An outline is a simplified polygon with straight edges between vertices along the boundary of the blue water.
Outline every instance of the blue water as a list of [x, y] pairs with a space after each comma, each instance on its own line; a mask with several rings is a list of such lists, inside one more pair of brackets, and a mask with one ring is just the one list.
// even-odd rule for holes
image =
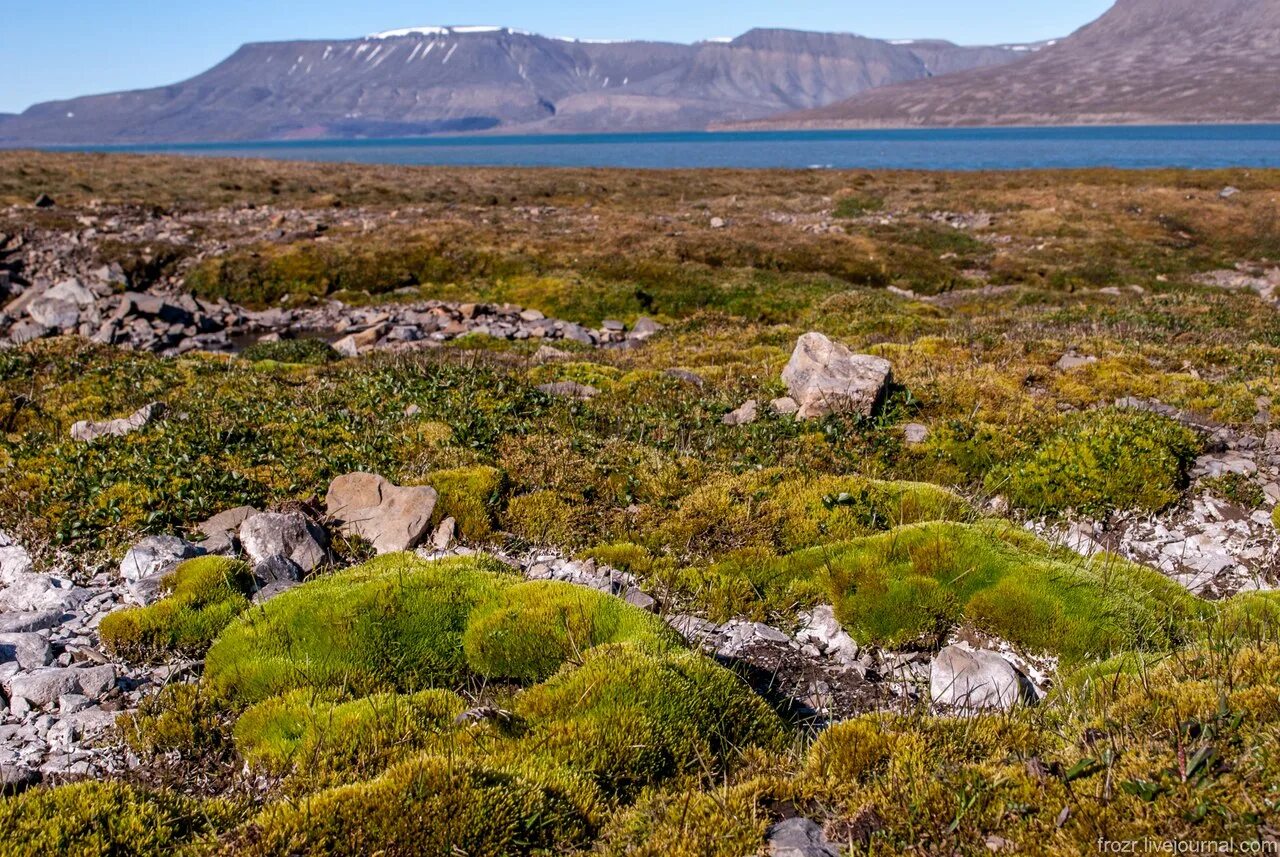
[[1280, 167], [1280, 125], [1181, 126], [955, 129], [570, 135], [451, 137], [403, 139], [93, 147], [97, 151], [113, 151], [413, 165], [672, 168], [826, 168], [971, 170], [1092, 167], [1159, 168]]

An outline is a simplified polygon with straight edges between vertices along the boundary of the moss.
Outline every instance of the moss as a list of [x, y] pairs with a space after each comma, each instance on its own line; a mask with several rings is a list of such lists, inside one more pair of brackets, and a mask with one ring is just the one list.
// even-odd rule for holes
[[121, 736], [133, 751], [143, 757], [173, 754], [189, 759], [197, 759], [219, 754], [228, 743], [230, 720], [219, 703], [203, 688], [197, 684], [176, 683], [165, 686], [158, 692], [142, 699], [136, 711], [121, 715], [117, 722]]
[[845, 219], [857, 218], [869, 213], [879, 211], [884, 208], [884, 200], [878, 197], [867, 195], [856, 194], [841, 197], [837, 202], [833, 212], [833, 217]]
[[637, 800], [634, 806], [618, 814], [602, 833], [597, 850], [602, 854], [632, 857], [733, 857], [761, 853], [771, 820], [768, 806], [775, 801], [774, 791], [787, 791], [768, 780], [754, 780], [739, 784], [702, 788], [696, 778], [671, 787], [646, 791]]
[[202, 657], [216, 637], [232, 620], [250, 605], [246, 593], [252, 588], [252, 578], [248, 566], [239, 561], [218, 557], [200, 557], [181, 564], [161, 581], [161, 589], [168, 594], [154, 605], [117, 611], [105, 617], [98, 628], [102, 641], [111, 653], [130, 661], [161, 661], [178, 654], [190, 657]]
[[293, 802], [273, 804], [231, 839], [233, 853], [249, 855], [414, 854], [490, 854], [515, 855], [564, 853], [587, 842], [593, 832], [597, 797], [589, 785], [560, 770], [539, 767], [536, 762], [493, 767], [460, 759], [422, 756], [395, 766], [372, 781], [339, 786]]
[[507, 487], [506, 473], [488, 465], [433, 471], [424, 481], [439, 492], [439, 501], [433, 514], [433, 523], [437, 525], [447, 517], [454, 518], [458, 533], [465, 539], [472, 542], [483, 542], [494, 534], [495, 510], [499, 508]]
[[270, 342], [256, 342], [244, 349], [240, 356], [245, 360], [251, 362], [269, 361], [284, 364], [300, 364], [319, 365], [333, 362], [341, 359], [341, 355], [328, 343], [323, 340], [312, 338], [286, 339]]
[[832, 790], [842, 790], [865, 779], [885, 766], [893, 754], [895, 736], [872, 717], [862, 717], [835, 724], [821, 734], [807, 752], [805, 766], [805, 775]]
[[596, 647], [585, 654], [577, 667], [567, 669], [516, 697], [515, 712], [530, 722], [530, 732], [524, 743], [574, 769], [591, 775], [603, 790], [624, 795], [676, 775], [728, 769], [743, 748], [754, 746], [779, 747], [785, 733], [776, 715], [735, 675], [699, 654], [682, 651], [653, 656], [628, 643]]
[[625, 603], [621, 599], [571, 584], [551, 581], [531, 581], [510, 587], [472, 613], [462, 640], [468, 663], [478, 673], [487, 677], [511, 679], [527, 684], [547, 679], [565, 663], [582, 658], [591, 648], [610, 643], [628, 642], [655, 653], [683, 646], [681, 639], [662, 619]]
[[1054, 514], [1071, 509], [1088, 514], [1102, 514], [1112, 510], [1140, 509], [1155, 512], [1175, 502], [1186, 483], [1188, 469], [1201, 445], [1193, 432], [1162, 416], [1139, 411], [1106, 409], [1076, 416], [1026, 458], [1003, 470], [995, 471], [987, 481], [988, 489], [1006, 494], [1013, 504], [1037, 514]]
[[54, 854], [70, 857], [109, 857], [122, 854], [161, 857], [184, 852], [200, 842], [210, 846], [213, 835], [233, 822], [235, 813], [229, 805], [218, 801], [203, 801], [114, 782], [89, 782], [51, 788], [34, 789], [16, 797], [0, 799], [0, 829], [5, 853], [17, 857], [43, 857]]
[[263, 701], [249, 708], [236, 722], [234, 734], [237, 749], [253, 770], [278, 775], [292, 774], [312, 780], [338, 774], [345, 782], [373, 777], [409, 752], [424, 746], [429, 738], [451, 728], [455, 717], [467, 707], [462, 698], [446, 690], [430, 690], [408, 695], [378, 694], [348, 701], [329, 700], [309, 690], [298, 690]]
[[582, 498], [565, 497], [554, 491], [535, 491], [511, 498], [503, 517], [504, 527], [517, 536], [533, 544], [573, 547], [582, 541]]
[[246, 705], [298, 688], [362, 695], [381, 692], [411, 692], [458, 683], [467, 672], [460, 639], [472, 609], [512, 583], [508, 577], [493, 572], [483, 561], [471, 558], [429, 562], [404, 554], [390, 554], [347, 571], [310, 581], [243, 615], [222, 634], [208, 654], [204, 681], [218, 693]]
[[989, 522], [977, 524], [929, 523], [900, 527], [887, 533], [776, 557], [753, 557], [712, 567], [721, 579], [767, 580], [774, 588], [817, 578], [827, 586], [838, 616], [858, 642], [892, 646], [935, 645], [955, 626], [964, 620], [1034, 651], [1052, 652], [1071, 662], [1124, 649], [1167, 650], [1190, 637], [1203, 609], [1203, 604], [1157, 572], [1109, 556], [1087, 561], [1054, 551], [1023, 532], [1003, 523]]

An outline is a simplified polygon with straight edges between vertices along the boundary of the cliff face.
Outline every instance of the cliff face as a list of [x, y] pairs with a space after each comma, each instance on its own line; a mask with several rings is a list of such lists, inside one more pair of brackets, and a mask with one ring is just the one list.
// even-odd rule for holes
[[745, 120], [826, 105], [874, 87], [1017, 59], [1017, 52], [999, 48], [965, 48], [942, 42], [891, 43], [855, 36], [758, 29], [728, 43], [705, 42], [692, 45], [635, 42], [586, 43], [489, 28], [426, 28], [349, 41], [247, 44], [218, 66], [188, 81], [154, 89], [94, 96], [37, 105], [18, 117], [0, 118], [0, 140], [12, 143], [156, 142], [394, 135], [493, 129], [613, 131], [696, 129], [715, 122]]
[[966, 71], [946, 77], [889, 86], [822, 108], [778, 117], [766, 124], [796, 127], [840, 127], [932, 125], [1207, 122], [1280, 121], [1280, 0], [1121, 0], [1101, 18], [1068, 37], [1012, 64]]

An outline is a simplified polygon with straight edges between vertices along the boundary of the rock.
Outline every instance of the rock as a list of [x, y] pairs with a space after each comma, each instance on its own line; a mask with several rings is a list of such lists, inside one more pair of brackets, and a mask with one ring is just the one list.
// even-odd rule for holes
[[870, 416], [882, 401], [891, 381], [891, 364], [885, 359], [868, 355], [856, 355], [842, 345], [833, 342], [821, 333], [809, 332], [800, 338], [782, 375], [791, 397], [799, 404], [797, 418], [802, 420], [815, 419], [834, 413]]
[[700, 376], [693, 372], [687, 370], [676, 368], [664, 370], [663, 375], [700, 388], [705, 385], [705, 380]]
[[813, 609], [805, 625], [796, 634], [797, 642], [812, 644], [822, 653], [835, 658], [849, 666], [859, 662], [859, 647], [835, 617], [833, 605], [819, 605]]
[[40, 193], [33, 203], [33, 207], [44, 209], [53, 207], [57, 204], [52, 197], [44, 193]]
[[31, 302], [27, 309], [28, 314], [32, 320], [43, 327], [65, 331], [71, 330], [79, 324], [80, 316], [80, 309], [76, 304], [55, 298], [41, 297]]
[[185, 560], [205, 554], [205, 548], [174, 536], [162, 535], [146, 537], [132, 548], [125, 556], [120, 565], [120, 573], [124, 580], [132, 582], [167, 573]]
[[0, 531], [0, 583], [8, 583], [22, 576], [32, 573], [34, 569], [32, 558], [23, 546], [19, 544], [2, 531]]
[[929, 435], [929, 431], [927, 427], [921, 424], [914, 423], [903, 426], [903, 433], [905, 442], [909, 445], [919, 445], [924, 443], [927, 439]]
[[643, 341], [651, 337], [664, 329], [664, 326], [648, 317], [640, 317], [635, 322], [629, 334], [629, 338]]
[[747, 401], [737, 409], [723, 416], [722, 423], [727, 426], [738, 426], [747, 425], [755, 422], [758, 416], [758, 406], [756, 400], [752, 399]]
[[237, 532], [245, 520], [258, 512], [254, 507], [242, 506], [220, 512], [198, 525], [197, 530], [207, 538], [200, 545], [207, 553], [222, 555], [236, 553], [238, 544]]
[[625, 592], [624, 599], [627, 603], [646, 611], [657, 613], [657, 603], [655, 599], [637, 588], [633, 587]]
[[561, 381], [540, 385], [536, 389], [546, 394], [558, 397], [582, 400], [588, 400], [601, 393], [597, 388], [571, 381]]
[[21, 793], [40, 784], [42, 777], [39, 771], [20, 763], [0, 763], [0, 796], [13, 796]]
[[49, 336], [52, 331], [47, 327], [31, 319], [22, 319], [10, 327], [8, 333], [9, 340], [18, 346]]
[[254, 567], [253, 574], [257, 588], [261, 590], [280, 583], [295, 584], [303, 579], [304, 574], [301, 568], [289, 558], [279, 554], [268, 557]]
[[19, 613], [50, 611], [60, 614], [76, 608], [86, 600], [88, 593], [82, 589], [77, 589], [71, 581], [46, 575], [30, 574], [14, 579], [7, 587], [0, 591], [0, 611]]
[[829, 843], [821, 827], [810, 819], [795, 817], [774, 824], [769, 828], [766, 838], [769, 857], [839, 857], [839, 851]]
[[93, 306], [96, 301], [96, 296], [77, 279], [69, 279], [61, 282], [47, 290], [44, 294], [44, 298], [59, 300], [73, 304], [81, 308]]
[[1074, 351], [1069, 351], [1061, 356], [1054, 366], [1059, 371], [1071, 371], [1097, 362], [1098, 358], [1093, 356], [1081, 355]]
[[333, 479], [326, 496], [326, 511], [345, 535], [361, 537], [370, 542], [379, 554], [409, 550], [418, 545], [425, 537], [431, 525], [431, 517], [438, 499], [438, 493], [429, 486], [398, 487], [379, 475], [367, 473], [352, 473]]
[[931, 697], [935, 704], [970, 710], [998, 709], [1007, 711], [1028, 698], [1025, 677], [999, 654], [984, 650], [972, 650], [956, 644], [943, 649], [933, 661], [930, 674]]
[[116, 678], [115, 668], [110, 665], [86, 667], [52, 667], [19, 674], [10, 679], [7, 689], [10, 697], [22, 697], [38, 708], [47, 708], [56, 704], [61, 696], [68, 694], [79, 694], [96, 699], [115, 686]]
[[602, 321], [602, 328], [607, 331], [615, 333], [619, 333], [625, 331], [625, 324], [621, 321], [610, 319]]
[[777, 414], [781, 416], [790, 416], [796, 414], [799, 409], [799, 404], [792, 398], [788, 396], [774, 399], [770, 404], [772, 410]]
[[22, 633], [49, 629], [61, 624], [63, 610], [37, 610], [35, 611], [13, 611], [0, 613], [0, 633]]
[[47, 639], [38, 633], [30, 632], [21, 633], [0, 633], [0, 661], [16, 661], [22, 670], [31, 670], [50, 665], [54, 659], [52, 649]]
[[432, 539], [432, 545], [435, 550], [440, 551], [447, 550], [455, 538], [456, 528], [456, 520], [452, 517], [448, 517], [443, 520], [434, 532]]
[[253, 603], [258, 604], [264, 603], [279, 595], [292, 589], [299, 585], [296, 581], [277, 581], [268, 584], [259, 589], [253, 594], [252, 599]]
[[569, 352], [547, 345], [543, 345], [533, 354], [533, 361], [536, 363], [544, 363], [567, 359], [573, 357]]
[[334, 342], [333, 347], [338, 353], [346, 357], [358, 357], [360, 353], [360, 349], [357, 343], [355, 335], [349, 335]]
[[128, 417], [101, 422], [83, 421], [75, 423], [71, 429], [71, 437], [75, 440], [83, 442], [92, 442], [102, 437], [111, 436], [123, 436], [139, 430], [164, 414], [165, 404], [158, 402], [153, 402], [141, 408]]
[[245, 552], [256, 566], [277, 555], [288, 558], [305, 573], [310, 572], [326, 560], [328, 540], [324, 531], [299, 512], [280, 513], [262, 512], [251, 516], [242, 523], [239, 533], [240, 540]]
[[1233, 186], [1227, 186], [1220, 191], [1219, 196], [1222, 199], [1229, 199], [1239, 193], [1239, 189]]
[[712, 229], [724, 229], [727, 225], [726, 221], [720, 217], [711, 217], [709, 224]]

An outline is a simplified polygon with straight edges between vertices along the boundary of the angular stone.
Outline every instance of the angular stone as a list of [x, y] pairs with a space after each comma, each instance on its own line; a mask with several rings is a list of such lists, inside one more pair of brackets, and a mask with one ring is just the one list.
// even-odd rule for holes
[[120, 573], [124, 580], [132, 582], [169, 572], [183, 561], [205, 554], [203, 547], [170, 535], [147, 536], [134, 546], [125, 556], [120, 565]]
[[792, 398], [788, 396], [775, 399], [771, 401], [770, 406], [774, 413], [783, 416], [790, 416], [796, 414], [799, 409], [799, 404]]
[[63, 610], [38, 610], [29, 611], [0, 612], [0, 633], [22, 633], [53, 628], [62, 622]]
[[935, 704], [970, 710], [1000, 709], [1008, 710], [1027, 699], [1026, 678], [999, 654], [984, 650], [973, 650], [953, 645], [943, 649], [933, 661], [930, 673], [931, 698]]
[[433, 548], [439, 551], [447, 550], [455, 538], [456, 530], [456, 520], [452, 517], [447, 517], [439, 525], [433, 535], [432, 540], [432, 544]]
[[304, 572], [312, 571], [327, 559], [327, 538], [321, 529], [300, 512], [281, 513], [263, 512], [247, 518], [241, 526], [239, 536], [244, 550], [255, 566], [276, 555], [284, 556], [292, 561]]
[[298, 583], [304, 575], [301, 568], [291, 560], [278, 554], [269, 557], [254, 567], [253, 572], [256, 585], [260, 589], [279, 583]]
[[905, 442], [909, 445], [918, 445], [922, 444], [928, 439], [929, 433], [927, 426], [917, 423], [913, 423], [903, 426], [903, 433]]
[[791, 396], [799, 405], [797, 418], [803, 420], [820, 418], [832, 413], [870, 416], [882, 401], [891, 381], [891, 364], [885, 359], [868, 355], [855, 355], [846, 347], [832, 341], [821, 333], [809, 332], [800, 338], [781, 376]]
[[61, 696], [68, 694], [81, 694], [95, 699], [114, 687], [116, 679], [115, 668], [109, 664], [87, 668], [71, 667], [47, 668], [19, 674], [9, 680], [8, 689], [10, 697], [22, 697], [38, 707], [47, 708], [56, 704]]
[[76, 304], [55, 298], [43, 297], [33, 300], [27, 309], [28, 314], [33, 321], [47, 328], [66, 331], [74, 328], [78, 325], [80, 318], [80, 309]]
[[16, 661], [22, 670], [33, 670], [53, 663], [53, 652], [48, 640], [42, 635], [32, 632], [23, 633], [0, 633], [0, 661]]
[[245, 520], [258, 512], [254, 507], [242, 506], [220, 512], [197, 526], [197, 530], [207, 538], [199, 544], [207, 553], [220, 555], [235, 553], [238, 544], [237, 533]]
[[331, 484], [326, 495], [326, 509], [330, 517], [336, 521], [344, 534], [363, 538], [371, 543], [379, 554], [410, 550], [425, 538], [431, 525], [431, 517], [438, 499], [437, 491], [428, 486], [398, 487], [377, 474], [353, 473], [336, 478]]
[[15, 541], [2, 531], [0, 531], [0, 583], [8, 583], [22, 576], [32, 573], [34, 569], [32, 558], [26, 549]]
[[722, 417], [722, 423], [727, 426], [739, 426], [748, 425], [755, 422], [758, 417], [758, 403], [753, 399], [747, 401], [737, 409], [727, 414]]
[[77, 588], [69, 581], [47, 575], [29, 574], [16, 579], [0, 592], [0, 611], [22, 613], [38, 611], [56, 611], [60, 613], [75, 609], [87, 599], [87, 591]]
[[766, 839], [769, 851], [769, 857], [839, 857], [840, 852], [829, 843], [821, 827], [809, 819], [794, 817], [777, 823], [769, 828]]
[[99, 422], [83, 421], [75, 423], [71, 429], [71, 436], [75, 441], [90, 442], [105, 436], [122, 436], [137, 431], [162, 416], [166, 406], [158, 401], [147, 405], [125, 418]]
[[664, 329], [663, 325], [648, 317], [640, 317], [635, 322], [629, 334], [629, 338], [640, 340], [646, 340]]
[[10, 326], [7, 335], [10, 341], [17, 345], [22, 345], [45, 337], [51, 334], [51, 329], [31, 319], [23, 319]]

